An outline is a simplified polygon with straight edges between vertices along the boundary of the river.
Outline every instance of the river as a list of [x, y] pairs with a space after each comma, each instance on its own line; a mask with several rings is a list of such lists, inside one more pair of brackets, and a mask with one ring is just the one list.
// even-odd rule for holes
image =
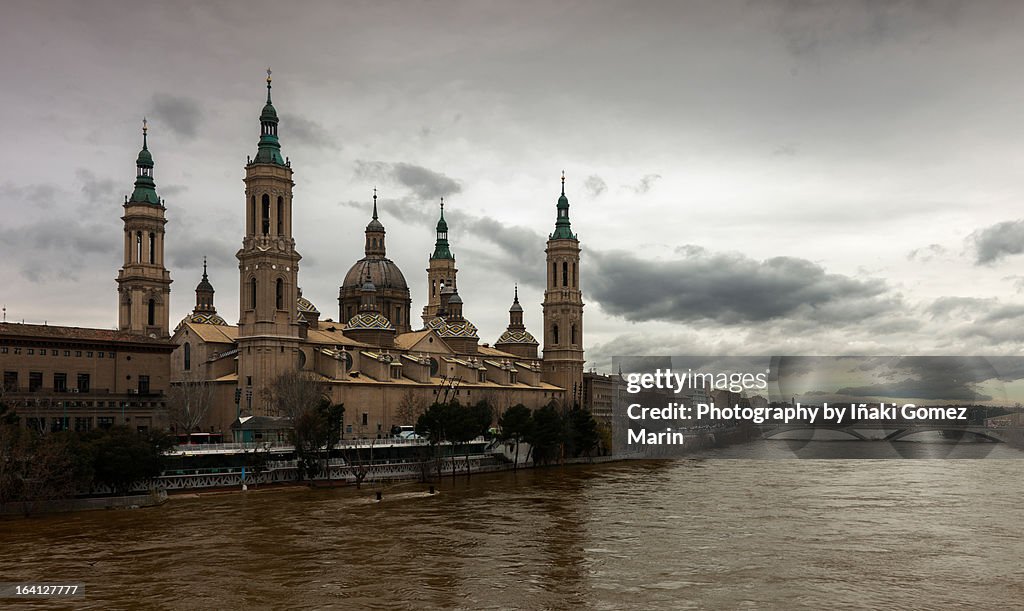
[[[373, 490], [289, 488], [177, 498], [151, 509], [75, 513], [0, 522], [0, 581], [84, 582], [87, 595], [62, 602], [78, 608], [254, 608], [679, 609], [968, 608], [1019, 608], [1024, 600], [1024, 484], [1018, 450], [996, 444], [945, 444], [951, 446], [983, 446], [988, 460], [754, 460], [793, 453], [785, 441], [760, 441], [691, 458], [669, 461], [629, 461], [447, 478], [432, 497], [417, 483], [384, 487], [382, 503], [374, 501]], [[862, 450], [874, 442], [839, 442]]]

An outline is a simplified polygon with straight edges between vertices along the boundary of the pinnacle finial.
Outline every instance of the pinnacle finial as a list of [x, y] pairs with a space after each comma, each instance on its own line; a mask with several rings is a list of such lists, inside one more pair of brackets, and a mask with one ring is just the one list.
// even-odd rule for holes
[[561, 176], [562, 191], [562, 195], [564, 195], [565, 176], [565, 172], [563, 169]]
[[272, 70], [268, 67], [266, 71], [267, 75], [266, 79], [268, 92], [267, 100], [267, 104], [271, 104], [271, 94]]
[[203, 261], [203, 281], [208, 280], [207, 273], [207, 258], [208, 257], [204, 256]]
[[443, 219], [444, 205], [444, 200], [443, 195], [440, 199], [440, 214], [442, 219]]
[[148, 134], [148, 122], [146, 117], [144, 115], [143, 122], [143, 132], [144, 140], [143, 149], [148, 151], [148, 144], [147, 140]]
[[514, 302], [514, 303], [518, 303], [518, 285], [516, 281], [515, 285]]
[[377, 203], [377, 190], [374, 186], [373, 193], [373, 212], [372, 217], [374, 220], [378, 220]]

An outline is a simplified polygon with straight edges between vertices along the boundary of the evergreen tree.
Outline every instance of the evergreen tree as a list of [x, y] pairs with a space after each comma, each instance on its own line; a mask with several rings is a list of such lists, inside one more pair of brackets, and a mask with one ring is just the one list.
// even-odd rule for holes
[[501, 439], [505, 441], [513, 440], [515, 444], [514, 470], [518, 468], [519, 444], [531, 435], [534, 422], [531, 411], [521, 403], [513, 406], [503, 413], [498, 422], [501, 429]]

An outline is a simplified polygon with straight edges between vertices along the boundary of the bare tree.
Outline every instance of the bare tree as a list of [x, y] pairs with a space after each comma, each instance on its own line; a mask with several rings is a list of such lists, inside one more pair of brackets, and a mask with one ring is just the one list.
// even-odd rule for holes
[[322, 399], [328, 396], [327, 386], [312, 373], [299, 370], [290, 370], [280, 375], [271, 382], [267, 389], [266, 395], [273, 406], [272, 410], [280, 415], [294, 420], [306, 412], [316, 408]]
[[411, 389], [407, 389], [401, 398], [396, 409], [396, 415], [400, 424], [414, 425], [427, 406], [427, 402], [420, 396]]
[[344, 405], [331, 403], [327, 385], [310, 372], [294, 370], [281, 374], [268, 386], [268, 395], [277, 412], [293, 421], [291, 435], [299, 465], [300, 478], [307, 476], [314, 480], [321, 472], [329, 474], [329, 455], [340, 436]]
[[206, 416], [213, 402], [214, 386], [196, 372], [188, 372], [180, 382], [173, 383], [169, 392], [167, 403], [168, 416], [172, 425], [177, 432], [190, 433], [196, 431]]

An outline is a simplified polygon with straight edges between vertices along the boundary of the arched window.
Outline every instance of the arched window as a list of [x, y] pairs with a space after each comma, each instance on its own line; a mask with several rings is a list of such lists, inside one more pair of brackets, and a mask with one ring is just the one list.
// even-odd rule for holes
[[575, 324], [571, 324], [571, 344], [576, 344], [578, 343], [577, 338], [577, 328]]
[[155, 234], [151, 232], [149, 235], [149, 263], [156, 263], [155, 250], [156, 252], [155, 238]]
[[156, 324], [155, 321], [155, 300], [151, 298], [148, 302], [148, 325], [152, 326]]
[[256, 230], [257, 209], [256, 200], [255, 196], [251, 196], [251, 206], [249, 228], [249, 233], [254, 234]]
[[257, 281], [255, 277], [250, 279], [250, 309], [256, 309], [257, 301]]
[[184, 345], [184, 365], [183, 369], [187, 371], [191, 369], [191, 345], [187, 341]]
[[136, 258], [135, 262], [139, 263], [143, 263], [143, 253], [142, 234], [139, 230], [136, 233]]
[[557, 262], [552, 262], [552, 268], [551, 273], [550, 286], [557, 286]]
[[276, 282], [275, 296], [276, 302], [276, 309], [280, 310], [284, 309], [284, 293], [283, 280], [279, 278]]
[[284, 204], [283, 197], [278, 196], [277, 201], [277, 235], [284, 235]]
[[568, 263], [563, 261], [562, 266], [562, 286], [568, 286]]
[[270, 200], [269, 195], [265, 194], [262, 197], [262, 234], [265, 235], [269, 234], [270, 226]]
[[554, 345], [559, 343], [559, 329], [557, 324], [555, 324], [552, 328], [552, 335]]
[[436, 295], [436, 280], [431, 281], [431, 295], [432, 297]]
[[372, 240], [372, 247], [375, 248], [377, 247], [377, 240], [378, 239], [374, 238]]

